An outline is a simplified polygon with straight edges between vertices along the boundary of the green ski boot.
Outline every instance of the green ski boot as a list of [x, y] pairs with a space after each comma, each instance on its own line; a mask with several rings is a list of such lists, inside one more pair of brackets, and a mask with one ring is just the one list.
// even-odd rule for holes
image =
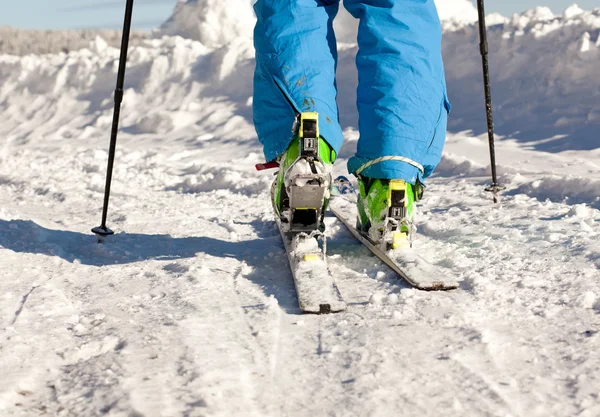
[[358, 182], [359, 187], [357, 228], [367, 234], [372, 241], [379, 245], [382, 250], [393, 250], [412, 246], [412, 241], [416, 229], [413, 224], [415, 204], [422, 194], [422, 187], [419, 183], [415, 186], [400, 180], [388, 180], [359, 177]]
[[301, 113], [298, 135], [292, 142], [284, 154], [278, 158], [279, 171], [271, 189], [272, 202], [276, 215], [280, 217], [282, 225], [288, 233], [324, 231], [323, 219], [330, 196], [330, 189], [332, 182], [332, 167], [336, 154], [319, 134], [318, 123], [318, 114], [313, 112]]

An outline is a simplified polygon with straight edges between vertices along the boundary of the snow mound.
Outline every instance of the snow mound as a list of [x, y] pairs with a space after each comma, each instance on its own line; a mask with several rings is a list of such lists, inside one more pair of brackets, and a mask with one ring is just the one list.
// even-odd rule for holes
[[[132, 46], [128, 62], [125, 99], [120, 126], [128, 133], [161, 136], [168, 132], [179, 132], [181, 137], [203, 146], [204, 140], [188, 139], [214, 134], [227, 140], [252, 140], [245, 128], [252, 124], [251, 102], [254, 55], [252, 44], [252, 12], [249, 0], [236, 0], [235, 7], [225, 7], [210, 0], [179, 2], [173, 16], [163, 27], [166, 32], [182, 33], [189, 29], [201, 41], [168, 36], [147, 40]], [[600, 74], [597, 70], [600, 57], [600, 10], [553, 15], [549, 9], [539, 7], [510, 18], [492, 17], [489, 31], [490, 63], [496, 132], [502, 136], [524, 142], [537, 149], [551, 151], [595, 149], [600, 147], [600, 90], [594, 87], [600, 84]], [[0, 134], [17, 141], [45, 140], [58, 137], [86, 139], [110, 130], [112, 119], [112, 96], [118, 64], [119, 50], [97, 36], [86, 49], [53, 55], [0, 56], [0, 112], [3, 116]], [[453, 108], [449, 123], [450, 132], [486, 133], [477, 26], [473, 23], [445, 30], [443, 43], [448, 89]], [[339, 50], [338, 82], [341, 123], [344, 128], [358, 126], [356, 110], [356, 44], [341, 43]], [[350, 25], [357, 22], [340, 11], [340, 29], [349, 42], [355, 42]], [[457, 14], [452, 17], [443, 10], [451, 3], [439, 3], [441, 16], [459, 19], [469, 14], [459, 12], [467, 2], [455, 2]]]
[[513, 14], [512, 25], [517, 26], [525, 27], [531, 22], [542, 22], [551, 20], [555, 18], [554, 13], [547, 7], [539, 7], [539, 6], [532, 9], [526, 11], [520, 14]]
[[[562, 15], [553, 15], [550, 9], [539, 7], [514, 16], [509, 21], [489, 26], [488, 32], [489, 52], [492, 91], [496, 131], [500, 134], [530, 143], [538, 149], [553, 151], [569, 149], [592, 149], [600, 147], [600, 137], [597, 133], [600, 126], [600, 92], [595, 86], [600, 85], [600, 74], [597, 70], [600, 58], [600, 9], [574, 13], [574, 8]], [[455, 131], [471, 130], [478, 135], [486, 131], [484, 112], [482, 107], [483, 93], [481, 82], [481, 62], [477, 46], [479, 35], [476, 25], [469, 25], [453, 31], [446, 31], [444, 37], [444, 52], [448, 88], [453, 111], [449, 121], [450, 130]], [[561, 135], [551, 140], [541, 140]]]
[[[551, 176], [538, 179], [532, 182], [523, 184], [510, 194], [526, 194], [541, 201], [549, 200], [555, 202], [564, 202], [569, 204], [582, 205], [588, 205], [593, 208], [600, 209], [600, 196], [597, 194], [600, 189], [600, 181], [592, 178]], [[593, 213], [580, 206], [575, 206], [569, 214], [575, 217], [589, 218], [593, 217]]]
[[160, 28], [158, 35], [175, 35], [196, 40], [208, 47], [217, 48], [241, 37], [246, 38], [252, 38], [255, 19], [250, 0], [231, 0], [224, 2], [220, 0], [189, 0], [178, 2], [173, 14]]
[[500, 24], [507, 24], [510, 20], [506, 17], [500, 14], [495, 12], [490, 14], [486, 16], [486, 23], [487, 27]]
[[567, 19], [571, 19], [575, 17], [585, 13], [585, 10], [584, 10], [576, 4], [573, 4], [564, 11], [563, 16]]
[[490, 171], [488, 167], [486, 167], [476, 162], [465, 157], [446, 152], [443, 156], [435, 172], [436, 175], [444, 177], [457, 176], [485, 177]]
[[440, 18], [443, 23], [445, 28], [460, 26], [477, 21], [477, 10], [470, 0], [435, 0], [435, 2]]
[[[253, 51], [251, 41], [239, 40], [217, 50], [208, 49], [198, 42], [178, 37], [167, 37], [160, 40], [148, 40], [130, 50], [125, 85], [125, 93], [120, 123], [121, 128], [128, 133], [137, 134], [163, 135], [167, 132], [182, 131], [182, 136], [188, 138], [218, 130], [221, 137], [240, 140], [248, 140], [247, 128], [251, 117], [247, 102], [252, 93]], [[110, 130], [113, 106], [112, 95], [118, 67], [119, 50], [108, 45], [98, 37], [85, 49], [64, 54], [41, 56], [32, 55], [24, 57], [0, 56], [0, 111], [3, 115], [3, 123], [0, 127], [0, 135], [23, 141], [76, 137], [82, 140]]]

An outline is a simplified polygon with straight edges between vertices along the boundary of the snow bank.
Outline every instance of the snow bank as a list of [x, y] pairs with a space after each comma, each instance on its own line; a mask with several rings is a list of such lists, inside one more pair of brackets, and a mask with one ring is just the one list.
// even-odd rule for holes
[[248, 38], [252, 37], [255, 20], [250, 0], [231, 0], [227, 1], [215, 0], [189, 0], [178, 2], [173, 15], [159, 28], [158, 35], [176, 35], [196, 40], [211, 48], [220, 47], [241, 37]]
[[[526, 194], [541, 201], [548, 200], [555, 202], [564, 202], [570, 204], [585, 204], [600, 210], [600, 196], [598, 196], [598, 190], [600, 190], [600, 180], [590, 178], [576, 177], [547, 176], [521, 185], [511, 192], [511, 194]], [[576, 209], [579, 211], [571, 213], [577, 216], [581, 216], [582, 209]]]
[[[600, 62], [600, 9], [589, 12], [574, 6], [566, 10], [564, 14], [556, 16], [547, 8], [539, 7], [514, 16], [508, 21], [503, 21], [496, 16], [489, 28], [489, 54], [496, 129], [498, 133], [529, 143], [537, 149], [552, 151], [571, 149], [591, 149], [600, 147], [600, 136], [597, 132], [600, 126], [600, 73], [597, 69]], [[453, 112], [449, 121], [449, 129], [455, 131], [473, 130], [477, 135], [486, 131], [483, 104], [481, 65], [478, 46], [478, 30], [474, 24], [452, 31], [446, 31], [444, 39], [444, 52], [449, 92], [453, 107]], [[561, 134], [562, 138], [540, 141]]]
[[443, 24], [445, 30], [448, 30], [463, 26], [477, 21], [477, 10], [470, 0], [437, 0], [435, 1], [438, 13]]
[[[252, 32], [253, 21], [250, 0], [238, 0], [224, 4], [211, 0], [192, 0], [178, 4], [172, 17], [161, 28], [162, 33], [180, 34], [192, 39], [164, 37], [144, 41], [131, 49], [126, 82], [126, 91], [121, 127], [131, 133], [158, 135], [178, 130], [183, 139], [217, 132], [220, 137], [248, 139], [244, 127], [252, 123], [251, 106], [253, 61]], [[490, 18], [489, 39], [493, 97], [497, 132], [543, 150], [591, 149], [600, 147], [600, 91], [595, 86], [600, 85], [600, 73], [597, 69], [600, 58], [600, 10], [583, 11], [573, 6], [557, 17], [547, 8], [539, 7], [507, 19], [494, 14]], [[118, 49], [96, 39], [87, 49], [45, 56], [0, 56], [0, 111], [3, 117], [0, 133], [15, 140], [43, 140], [46, 136], [86, 138], [110, 129], [113, 92], [118, 61]], [[442, 17], [451, 24], [443, 36], [449, 94], [454, 108], [448, 125], [451, 131], [473, 131], [476, 135], [486, 132], [477, 26], [467, 23], [474, 18], [474, 9], [469, 1], [437, 2]], [[338, 81], [342, 126], [357, 127], [355, 103], [356, 71], [354, 63], [356, 44], [340, 43]], [[341, 11], [336, 28], [341, 41], [354, 42], [353, 27], [355, 20]]]
[[[126, 79], [126, 88], [120, 127], [128, 133], [161, 135], [165, 133], [188, 128], [181, 136], [188, 139], [202, 133], [218, 131], [220, 137], [242, 140], [248, 136], [245, 132], [251, 118], [250, 108], [247, 104], [250, 96], [253, 65], [253, 50], [250, 42], [233, 42], [225, 47], [214, 50], [194, 41], [177, 37], [158, 40], [148, 40], [130, 50]], [[98, 37], [88, 48], [64, 54], [41, 56], [32, 55], [23, 57], [0, 56], [0, 112], [3, 116], [0, 135], [23, 141], [70, 137], [83, 139], [110, 131], [113, 104], [112, 99], [118, 65], [119, 50], [108, 45]]]

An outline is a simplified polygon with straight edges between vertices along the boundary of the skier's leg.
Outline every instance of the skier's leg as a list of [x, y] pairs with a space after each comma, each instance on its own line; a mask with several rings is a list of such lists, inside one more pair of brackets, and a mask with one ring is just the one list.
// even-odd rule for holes
[[258, 0], [254, 6], [257, 16], [255, 32], [256, 66], [254, 93], [254, 123], [267, 160], [277, 159], [279, 170], [271, 191], [273, 206], [286, 234], [300, 232], [312, 233], [324, 229], [324, 215], [330, 193], [332, 163], [342, 143], [342, 134], [338, 119], [336, 100], [335, 71], [337, 56], [332, 21], [339, 8], [338, 0]]
[[360, 136], [356, 155], [349, 160], [348, 170], [359, 178], [358, 210], [360, 227], [385, 248], [395, 248], [410, 245], [412, 233], [413, 203], [418, 199], [424, 179], [430, 175], [439, 162], [445, 138], [447, 117], [449, 111], [441, 53], [441, 26], [433, 0], [345, 0], [345, 6], [353, 16], [360, 19], [358, 39], [359, 49], [357, 60], [359, 79], [357, 98]]
[[348, 166], [349, 172], [369, 178], [392, 179], [401, 179], [411, 184], [421, 181], [430, 175], [439, 162], [445, 139], [447, 115], [450, 108], [447, 98], [441, 51], [441, 26], [433, 0], [345, 0], [345, 6], [353, 16], [360, 19], [358, 40], [359, 46], [357, 65], [359, 75], [358, 100], [360, 137], [356, 156], [350, 159]]
[[339, 123], [336, 101], [335, 70], [337, 55], [332, 23], [339, 6], [338, 0], [258, 0], [254, 6], [257, 17], [254, 39], [256, 52], [256, 64], [253, 105], [255, 126], [267, 160], [272, 160], [284, 153], [294, 138], [293, 128], [297, 115], [304, 112], [318, 112], [320, 136], [337, 152], [341, 146], [343, 138]]

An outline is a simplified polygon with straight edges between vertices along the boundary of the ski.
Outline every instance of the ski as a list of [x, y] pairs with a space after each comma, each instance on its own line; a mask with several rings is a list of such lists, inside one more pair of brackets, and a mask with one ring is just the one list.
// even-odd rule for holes
[[448, 278], [442, 268], [430, 263], [411, 248], [402, 248], [385, 252], [378, 247], [376, 243], [371, 240], [368, 235], [357, 229], [354, 225], [357, 219], [356, 204], [342, 196], [349, 191], [349, 184], [346, 179], [341, 188], [337, 186], [338, 195], [334, 196], [330, 201], [330, 210], [358, 240], [408, 284], [415, 288], [428, 291], [445, 290], [450, 290], [458, 288], [458, 281]]
[[306, 313], [324, 314], [346, 310], [346, 305], [328, 268], [326, 254], [326, 237], [324, 233], [323, 215], [332, 182], [331, 167], [334, 157], [328, 145], [320, 138], [318, 124], [318, 114], [314, 112], [306, 112], [298, 115], [297, 124], [297, 136], [289, 146], [287, 151], [277, 160], [255, 166], [260, 170], [272, 168], [280, 168], [271, 188], [271, 199], [276, 220], [286, 251], [296, 290], [300, 309]]
[[326, 257], [326, 238], [320, 231], [292, 233], [287, 231], [280, 218], [276, 215], [276, 220], [285, 247], [297, 294], [299, 306], [304, 313], [325, 314], [346, 310], [346, 304], [343, 299], [331, 273], [328, 268]]

